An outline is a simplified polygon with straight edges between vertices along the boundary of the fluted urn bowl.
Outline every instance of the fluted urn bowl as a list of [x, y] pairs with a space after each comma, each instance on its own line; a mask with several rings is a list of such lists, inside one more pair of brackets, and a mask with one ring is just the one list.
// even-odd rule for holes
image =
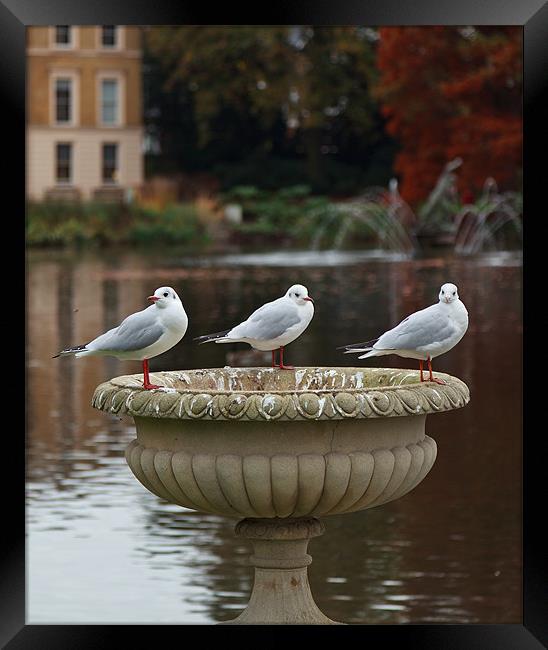
[[[152, 373], [151, 381], [163, 387], [155, 390], [143, 390], [141, 375], [120, 376], [96, 387], [92, 405], [110, 413], [132, 415], [138, 436], [127, 448], [126, 459], [134, 475], [148, 490], [162, 498], [190, 509], [245, 519], [236, 530], [250, 539], [306, 540], [324, 531], [316, 517], [352, 512], [380, 505], [405, 495], [423, 480], [436, 459], [436, 442], [424, 432], [427, 415], [464, 407], [469, 400], [469, 390], [461, 380], [443, 373], [435, 373], [446, 385], [419, 381], [419, 372], [399, 369], [302, 367], [294, 369], [220, 368]], [[303, 607], [301, 619], [281, 608], [279, 614], [273, 613], [274, 604], [269, 603], [270, 619], [238, 621], [243, 622], [331, 622], [317, 610], [318, 621]], [[255, 548], [255, 567], [259, 559]]]

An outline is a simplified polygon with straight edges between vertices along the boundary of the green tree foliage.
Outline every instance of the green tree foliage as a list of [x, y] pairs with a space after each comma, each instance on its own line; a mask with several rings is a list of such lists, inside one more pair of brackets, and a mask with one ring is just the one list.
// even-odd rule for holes
[[[260, 168], [260, 161], [276, 159], [300, 161], [301, 173], [294, 174], [295, 182], [309, 182], [315, 190], [331, 190], [337, 171], [341, 179], [354, 175], [354, 184], [383, 181], [379, 177], [389, 173], [393, 143], [383, 134], [382, 121], [369, 89], [375, 82], [375, 34], [373, 30], [352, 26], [329, 27], [277, 26], [167, 26], [147, 28], [146, 33], [146, 62], [149, 75], [146, 98], [149, 125], [155, 130], [164, 154], [186, 169], [206, 167], [216, 163], [247, 162]], [[261, 183], [255, 178], [238, 178], [239, 182]], [[375, 176], [375, 163], [383, 170]]]

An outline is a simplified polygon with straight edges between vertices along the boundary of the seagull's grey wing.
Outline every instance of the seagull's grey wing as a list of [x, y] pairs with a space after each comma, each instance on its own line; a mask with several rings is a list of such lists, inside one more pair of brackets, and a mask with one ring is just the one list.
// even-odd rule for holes
[[258, 309], [244, 322], [231, 330], [227, 336], [230, 338], [247, 338], [264, 341], [275, 339], [283, 334], [291, 327], [299, 323], [300, 319], [297, 308], [292, 302], [281, 298], [264, 305]]
[[382, 335], [372, 348], [377, 349], [414, 350], [433, 343], [443, 341], [453, 333], [454, 327], [448, 319], [442, 317], [437, 305], [433, 305], [420, 311], [413, 313], [394, 328]]
[[143, 349], [153, 344], [161, 337], [165, 330], [163, 326], [158, 320], [156, 315], [150, 307], [146, 309], [128, 316], [118, 327], [112, 329], [95, 339], [87, 345], [87, 349], [99, 351], [107, 351], [130, 352]]

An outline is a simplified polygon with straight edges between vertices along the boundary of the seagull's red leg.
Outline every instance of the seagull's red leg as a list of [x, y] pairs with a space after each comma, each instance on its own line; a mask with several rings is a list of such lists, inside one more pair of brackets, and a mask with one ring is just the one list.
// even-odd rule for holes
[[143, 385], [145, 390], [160, 388], [160, 386], [156, 385], [150, 383], [148, 363], [148, 359], [144, 359], [142, 363], [143, 365], [143, 372], [144, 378]]
[[419, 360], [420, 374], [420, 381], [423, 382], [424, 382], [423, 373], [423, 360]]
[[427, 361], [428, 361], [429, 373], [429, 381], [443, 385], [447, 384], [444, 380], [437, 378], [433, 378], [431, 360], [429, 356], [428, 356]]
[[275, 350], [273, 350], [271, 351], [272, 355], [272, 366], [273, 368], [276, 367]]
[[282, 345], [280, 348], [280, 361], [279, 368], [282, 369], [294, 369], [294, 367], [292, 366], [287, 366], [283, 364], [283, 352], [284, 348]]

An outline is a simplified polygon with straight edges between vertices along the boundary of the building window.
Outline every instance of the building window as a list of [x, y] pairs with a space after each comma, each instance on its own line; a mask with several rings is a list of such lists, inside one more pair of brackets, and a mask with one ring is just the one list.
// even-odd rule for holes
[[116, 48], [118, 44], [118, 31], [116, 25], [103, 25], [101, 32], [101, 43], [103, 47], [110, 48]]
[[118, 178], [118, 145], [115, 143], [104, 143], [102, 146], [102, 181], [106, 184], [112, 184], [117, 182]]
[[119, 120], [118, 119], [118, 79], [101, 79], [101, 120], [103, 124], [117, 124]]
[[71, 27], [67, 25], [55, 25], [55, 45], [63, 47], [70, 47], [72, 43], [71, 35]]
[[57, 123], [70, 123], [72, 120], [72, 80], [69, 78], [55, 78], [55, 119]]
[[71, 165], [72, 161], [72, 145], [69, 143], [56, 143], [56, 183], [71, 183], [72, 173]]

